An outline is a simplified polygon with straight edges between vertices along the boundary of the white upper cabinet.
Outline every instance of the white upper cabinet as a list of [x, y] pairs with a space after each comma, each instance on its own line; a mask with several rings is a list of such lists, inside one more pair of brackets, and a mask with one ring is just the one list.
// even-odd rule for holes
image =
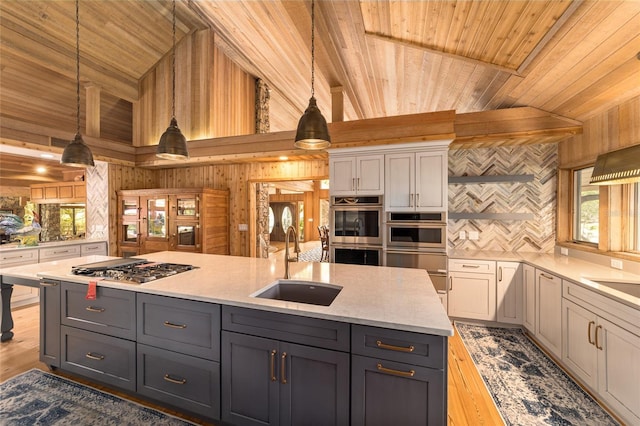
[[447, 210], [447, 182], [448, 152], [447, 148], [435, 150], [394, 153], [385, 155], [385, 206], [387, 211], [402, 211], [439, 212]]
[[362, 195], [382, 195], [384, 192], [384, 155], [379, 154], [367, 155], [361, 155], [337, 156], [332, 155], [329, 162], [330, 172], [330, 191], [332, 195], [337, 196]]

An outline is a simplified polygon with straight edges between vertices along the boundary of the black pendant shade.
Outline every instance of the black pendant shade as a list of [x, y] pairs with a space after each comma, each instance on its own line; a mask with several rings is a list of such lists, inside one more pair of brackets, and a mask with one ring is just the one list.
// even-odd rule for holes
[[93, 167], [95, 165], [90, 148], [85, 144], [80, 133], [76, 133], [75, 137], [64, 149], [60, 163], [66, 165], [76, 167], [85, 167], [89, 166]]
[[298, 124], [294, 147], [309, 150], [320, 149], [324, 149], [330, 146], [331, 141], [326, 120], [325, 119], [317, 106], [315, 97], [311, 97], [308, 106]]
[[163, 134], [160, 139], [156, 154], [157, 157], [174, 160], [179, 159], [185, 159], [189, 158], [186, 138], [181, 132], [177, 124], [177, 121], [174, 116], [171, 120], [170, 125]]

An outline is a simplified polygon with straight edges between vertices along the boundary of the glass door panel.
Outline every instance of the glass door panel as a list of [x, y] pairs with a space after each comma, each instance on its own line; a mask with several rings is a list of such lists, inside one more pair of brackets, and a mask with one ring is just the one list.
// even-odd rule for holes
[[126, 224], [121, 226], [123, 226], [123, 241], [121, 242], [132, 243], [137, 243], [138, 241], [138, 225], [136, 224]]
[[195, 247], [197, 243], [197, 229], [196, 225], [179, 225], [177, 228], [177, 244], [180, 246], [186, 246]]
[[167, 202], [165, 198], [161, 198], [157, 199], [149, 199], [147, 202], [147, 236], [154, 238], [167, 238], [166, 220], [167, 216]]
[[138, 201], [133, 199], [126, 199], [122, 200], [122, 214], [125, 216], [137, 217], [138, 215]]
[[176, 202], [177, 206], [177, 215], [179, 218], [190, 217], [197, 217], [197, 201], [195, 197], [187, 198], [182, 198], [178, 197]]

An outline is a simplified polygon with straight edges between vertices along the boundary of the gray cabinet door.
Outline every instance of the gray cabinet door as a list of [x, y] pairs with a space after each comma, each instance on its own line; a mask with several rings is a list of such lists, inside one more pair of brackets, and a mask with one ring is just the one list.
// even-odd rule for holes
[[237, 426], [250, 425], [279, 425], [279, 398], [278, 394], [279, 380], [277, 357], [278, 342], [274, 340], [223, 331], [221, 348], [222, 384], [222, 420]]
[[275, 340], [222, 331], [222, 420], [237, 425], [349, 425], [349, 354], [340, 352], [281, 342]]
[[447, 420], [446, 381], [446, 370], [433, 369], [362, 356], [352, 355], [352, 425], [382, 426], [391, 425], [411, 426], [416, 425], [445, 425]]
[[52, 367], [60, 367], [60, 349], [61, 337], [60, 328], [61, 306], [61, 286], [59, 281], [47, 280], [43, 280], [40, 285], [40, 361]]
[[321, 426], [349, 424], [349, 370], [349, 354], [340, 352], [287, 343], [280, 343], [278, 355], [280, 387], [280, 419], [282, 425], [316, 425]]

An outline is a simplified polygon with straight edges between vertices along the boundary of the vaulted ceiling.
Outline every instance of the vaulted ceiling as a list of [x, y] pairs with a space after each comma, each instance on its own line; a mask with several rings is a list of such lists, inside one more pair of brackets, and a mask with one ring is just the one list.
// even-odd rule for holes
[[[495, 1], [491, 0], [394, 1], [390, 0], [317, 0], [315, 6], [315, 95], [326, 118], [331, 121], [332, 87], [344, 93], [344, 121], [447, 110], [463, 113], [529, 106], [580, 122], [640, 94], [640, 1], [574, 0]], [[270, 115], [272, 131], [294, 130], [311, 94], [311, 2], [299, 0], [177, 0], [177, 37], [208, 27], [215, 32], [217, 45], [243, 69], [268, 83], [271, 89]], [[75, 117], [75, 102], [59, 102], [75, 92], [75, 2], [66, 0], [44, 1], [1, 0], [0, 5], [0, 119], [23, 131], [33, 125], [56, 129], [57, 115]], [[151, 0], [80, 0], [81, 81], [97, 85], [114, 101], [134, 102], [138, 96], [138, 81], [172, 48], [171, 2]]]

